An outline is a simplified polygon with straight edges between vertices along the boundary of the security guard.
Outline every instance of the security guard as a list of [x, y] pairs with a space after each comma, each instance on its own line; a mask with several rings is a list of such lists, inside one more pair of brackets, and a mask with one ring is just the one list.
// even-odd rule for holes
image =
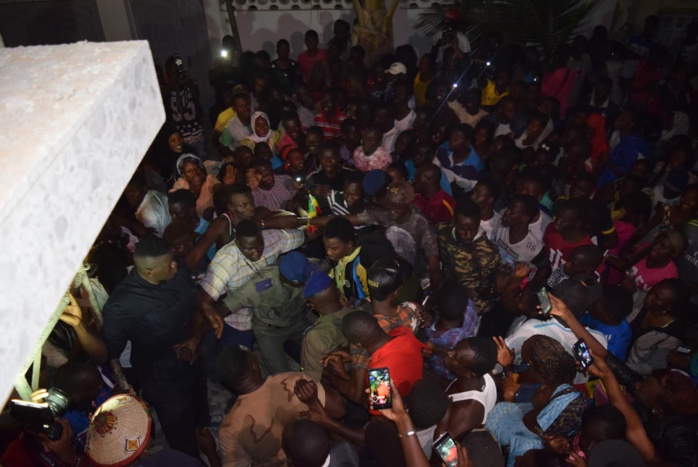
[[293, 341], [300, 347], [304, 332], [314, 322], [314, 318], [306, 309], [306, 302], [303, 292], [304, 283], [313, 271], [317, 269], [302, 253], [291, 252], [279, 258], [279, 263], [266, 266], [254, 274], [246, 284], [222, 301], [231, 312], [236, 312], [242, 308], [249, 308], [253, 309], [252, 328], [262, 352], [262, 360], [270, 374], [274, 374], [291, 371], [284, 349], [284, 342]]

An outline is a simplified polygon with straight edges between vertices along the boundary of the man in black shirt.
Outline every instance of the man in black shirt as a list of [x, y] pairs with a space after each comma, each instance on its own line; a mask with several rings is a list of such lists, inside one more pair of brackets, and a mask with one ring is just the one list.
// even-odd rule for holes
[[306, 184], [311, 194], [315, 196], [329, 196], [332, 190], [337, 191], [342, 191], [347, 177], [353, 171], [342, 167], [339, 146], [335, 141], [324, 141], [320, 148], [319, 157], [320, 169], [310, 174], [307, 179]]
[[110, 359], [119, 358], [129, 340], [132, 344], [131, 361], [142, 389], [142, 397], [154, 407], [169, 445], [195, 458], [199, 457], [196, 428], [208, 425], [208, 412], [206, 382], [200, 363], [194, 362], [196, 349], [180, 343], [187, 341], [193, 333], [195, 324], [201, 322], [197, 312], [195, 285], [186, 267], [178, 265], [169, 249], [162, 240], [153, 236], [145, 236], [136, 247], [134, 256], [135, 268], [113, 291], [103, 309], [104, 319], [102, 331]]

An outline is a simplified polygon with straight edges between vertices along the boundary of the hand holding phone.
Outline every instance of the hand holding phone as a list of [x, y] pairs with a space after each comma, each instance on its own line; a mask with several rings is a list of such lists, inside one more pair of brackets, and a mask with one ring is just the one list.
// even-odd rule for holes
[[550, 298], [549, 298], [547, 289], [544, 287], [538, 291], [536, 295], [541, 307], [542, 314], [547, 317], [552, 309], [552, 304]]
[[579, 339], [573, 346], [574, 354], [576, 360], [580, 365], [585, 372], [589, 368], [593, 361], [587, 345], [583, 339]]
[[433, 448], [444, 464], [448, 467], [456, 467], [458, 464], [458, 447], [453, 439], [447, 431], [439, 437], [433, 444]]
[[373, 410], [378, 410], [392, 408], [392, 392], [390, 382], [390, 374], [388, 368], [374, 368], [368, 370], [369, 386], [369, 396], [371, 404]]

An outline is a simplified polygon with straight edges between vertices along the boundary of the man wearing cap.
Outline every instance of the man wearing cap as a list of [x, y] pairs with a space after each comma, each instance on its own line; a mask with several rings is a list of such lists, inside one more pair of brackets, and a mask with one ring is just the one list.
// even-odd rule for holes
[[[399, 62], [394, 62], [385, 72], [387, 84], [382, 94], [383, 94], [382, 100], [386, 102], [393, 103], [394, 101], [394, 92], [393, 85], [399, 81], [406, 81], [407, 69], [403, 63]], [[412, 96], [408, 104], [410, 108], [414, 109], [415, 105], [414, 96]], [[392, 152], [392, 147], [383, 146], [390, 152]]]
[[[223, 334], [224, 328], [223, 321], [215, 308], [216, 301], [225, 294], [230, 294], [246, 284], [254, 274], [268, 265], [275, 263], [281, 254], [296, 249], [304, 243], [304, 230], [262, 230], [256, 223], [250, 220], [244, 220], [237, 225], [235, 240], [219, 250], [210, 265], [205, 276], [199, 283], [198, 295], [199, 305], [204, 314], [212, 324], [216, 337], [220, 339]], [[251, 313], [245, 312], [235, 313], [229, 322], [230, 326], [239, 331], [243, 332], [251, 330]]]
[[[506, 338], [506, 343], [509, 348], [515, 350], [518, 360], [521, 356], [520, 352], [524, 342], [530, 337], [538, 334], [548, 336], [560, 342], [567, 352], [574, 356], [573, 346], [578, 339], [566, 323], [557, 317], [544, 321], [533, 318], [525, 322]], [[553, 290], [552, 294], [562, 300], [574, 314], [578, 318], [587, 311], [592, 304], [601, 297], [602, 288], [594, 276], [575, 276], [577, 277], [564, 280]], [[607, 349], [607, 339], [605, 335], [595, 330], [587, 328], [588, 332]], [[579, 383], [587, 381], [587, 377], [583, 373], [578, 373], [574, 383]]]
[[469, 54], [472, 50], [468, 39], [466, 35], [458, 30], [461, 21], [459, 12], [454, 8], [450, 8], [444, 13], [443, 24], [443, 28], [436, 33], [432, 38], [432, 48], [431, 53], [439, 63], [443, 60], [443, 51], [448, 47], [455, 47], [463, 54]]
[[[434, 229], [426, 218], [413, 203], [415, 196], [415, 192], [411, 184], [405, 181], [398, 181], [390, 184], [382, 203], [389, 209], [385, 210], [371, 210], [355, 215], [345, 216], [355, 225], [381, 225], [387, 228], [386, 236], [390, 239], [398, 254], [409, 261], [415, 268], [415, 273], [421, 277], [427, 272], [423, 269], [424, 256], [428, 266], [431, 285], [435, 290], [441, 286], [441, 274], [437, 238]], [[330, 218], [314, 218], [311, 223], [320, 226], [324, 226]], [[411, 252], [416, 251], [416, 256]]]
[[319, 317], [315, 322], [305, 333], [303, 340], [301, 355], [301, 370], [309, 377], [320, 382], [324, 366], [323, 361], [328, 354], [340, 347], [346, 347], [348, 343], [342, 332], [341, 326], [343, 317], [352, 310], [346, 306], [334, 281], [329, 275], [321, 271], [317, 271], [311, 274], [304, 287], [304, 296], [314, 311], [318, 313]]
[[252, 330], [261, 349], [263, 362], [270, 373], [274, 374], [290, 371], [283, 345], [287, 341], [293, 341], [300, 345], [305, 331], [313, 322], [306, 310], [306, 302], [303, 293], [303, 285], [316, 267], [302, 253], [291, 252], [279, 258], [278, 265], [274, 264], [268, 265], [252, 275], [248, 282], [224, 299], [223, 303], [230, 312], [234, 313], [243, 308], [250, 308], [252, 312]]

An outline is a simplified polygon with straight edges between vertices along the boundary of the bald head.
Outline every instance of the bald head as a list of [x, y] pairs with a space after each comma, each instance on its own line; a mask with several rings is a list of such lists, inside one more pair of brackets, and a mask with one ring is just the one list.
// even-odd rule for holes
[[287, 457], [292, 463], [292, 465], [302, 467], [322, 467], [329, 456], [331, 445], [330, 438], [324, 428], [317, 424], [308, 420], [296, 420], [287, 424], [283, 430], [282, 439], [282, 447]]
[[385, 334], [374, 316], [362, 311], [355, 311], [345, 315], [342, 321], [342, 332], [350, 343], [359, 344], [365, 347], [368, 345], [377, 341]]

